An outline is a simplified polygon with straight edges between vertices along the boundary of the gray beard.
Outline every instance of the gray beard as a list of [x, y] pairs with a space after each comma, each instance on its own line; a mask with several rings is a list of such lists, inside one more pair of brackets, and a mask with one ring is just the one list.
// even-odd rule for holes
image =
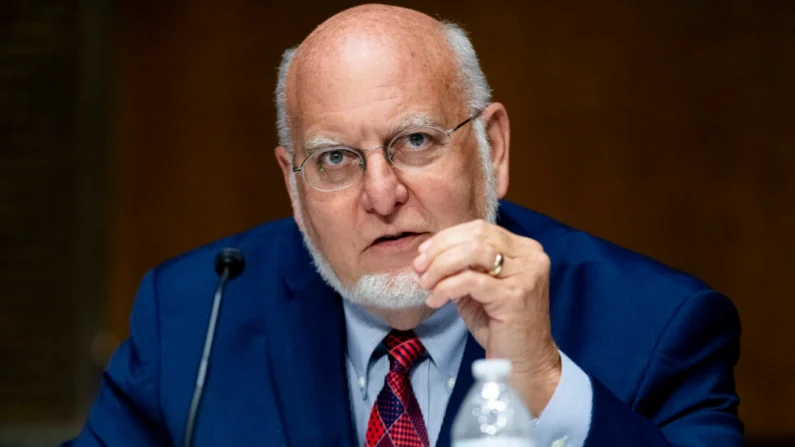
[[[423, 307], [430, 292], [420, 287], [418, 275], [414, 271], [401, 272], [366, 274], [359, 278], [353, 288], [346, 288], [339, 279], [325, 256], [316, 246], [306, 231], [301, 227], [301, 232], [304, 244], [311, 256], [317, 272], [328, 285], [348, 301], [364, 306], [392, 310]], [[490, 147], [481, 120], [472, 123], [475, 127], [483, 176], [486, 185], [485, 198], [485, 208], [483, 219], [492, 224], [496, 222], [498, 203], [496, 184], [490, 157]], [[299, 222], [303, 220], [301, 213], [301, 199], [299, 195], [295, 173], [290, 177], [290, 193], [295, 216]]]

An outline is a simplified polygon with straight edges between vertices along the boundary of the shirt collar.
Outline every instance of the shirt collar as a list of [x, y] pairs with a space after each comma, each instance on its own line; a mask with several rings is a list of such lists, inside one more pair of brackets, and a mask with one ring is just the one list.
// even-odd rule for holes
[[451, 301], [445, 305], [416, 327], [415, 332], [422, 342], [438, 370], [447, 377], [456, 377], [468, 334], [468, 330], [463, 320], [459, 315], [456, 305]]
[[[450, 377], [456, 377], [460, 365], [460, 361], [468, 331], [465, 324], [458, 314], [455, 303], [449, 302], [417, 326], [414, 331], [425, 347], [428, 354], [440, 372]], [[358, 375], [365, 375], [368, 371], [368, 367], [373, 354], [391, 329], [383, 320], [367, 311], [360, 305], [343, 300], [346, 324], [348, 356]]]
[[354, 368], [360, 377], [367, 372], [367, 366], [374, 351], [381, 343], [391, 329], [384, 321], [368, 312], [361, 306], [343, 298], [343, 307], [345, 316], [347, 341], [347, 354]]

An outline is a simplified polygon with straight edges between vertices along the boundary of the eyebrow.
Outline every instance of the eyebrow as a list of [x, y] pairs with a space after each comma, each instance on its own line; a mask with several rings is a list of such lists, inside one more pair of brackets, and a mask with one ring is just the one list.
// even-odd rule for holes
[[307, 156], [325, 148], [335, 146], [343, 146], [344, 144], [338, 141], [324, 135], [317, 135], [310, 138], [304, 145], [305, 150]]
[[431, 126], [436, 125], [434, 120], [429, 113], [418, 113], [420, 114], [409, 115], [402, 117], [396, 121], [392, 128], [391, 136], [394, 136], [403, 131], [413, 127], [426, 126]]
[[[434, 120], [429, 113], [420, 113], [401, 117], [391, 127], [388, 140], [392, 138], [403, 131], [415, 127], [436, 125]], [[306, 156], [310, 156], [317, 152], [330, 147], [343, 146], [347, 146], [342, 142], [334, 139], [325, 135], [315, 135], [308, 140], [304, 145]]]

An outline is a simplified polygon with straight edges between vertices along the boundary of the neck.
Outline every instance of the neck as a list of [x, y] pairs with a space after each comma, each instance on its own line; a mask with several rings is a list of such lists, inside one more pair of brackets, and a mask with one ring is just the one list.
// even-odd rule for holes
[[381, 319], [394, 329], [401, 330], [410, 330], [416, 328], [419, 324], [430, 316], [434, 311], [434, 309], [424, 306], [406, 309], [385, 309], [367, 306], [366, 310]]

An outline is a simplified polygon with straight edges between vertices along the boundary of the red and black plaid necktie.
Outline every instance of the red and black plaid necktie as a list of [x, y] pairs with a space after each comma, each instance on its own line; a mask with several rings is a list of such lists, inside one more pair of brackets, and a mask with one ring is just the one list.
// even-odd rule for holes
[[393, 330], [387, 336], [384, 342], [388, 350], [390, 369], [386, 376], [385, 383], [377, 398], [372, 410], [366, 433], [365, 447], [429, 447], [429, 441], [423, 417], [410, 383], [409, 373], [416, 362], [426, 350], [413, 331], [401, 331]]

